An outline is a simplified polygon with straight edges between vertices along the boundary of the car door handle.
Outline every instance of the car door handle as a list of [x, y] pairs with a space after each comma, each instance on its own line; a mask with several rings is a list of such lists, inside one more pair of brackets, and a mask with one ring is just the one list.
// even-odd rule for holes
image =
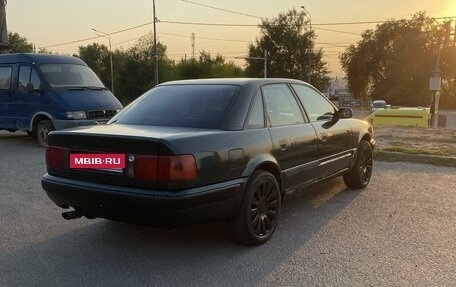
[[281, 150], [286, 150], [287, 148], [287, 144], [288, 144], [287, 140], [283, 139], [284, 140], [279, 140], [279, 146]]
[[322, 133], [320, 136], [321, 143], [322, 142], [326, 142], [328, 140], [329, 134], [327, 133]]

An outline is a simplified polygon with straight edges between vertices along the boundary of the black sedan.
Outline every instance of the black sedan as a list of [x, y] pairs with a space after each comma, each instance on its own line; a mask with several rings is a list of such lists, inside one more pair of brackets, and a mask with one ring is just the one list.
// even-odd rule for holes
[[172, 226], [209, 220], [226, 220], [233, 236], [239, 242], [256, 245], [266, 242], [272, 235], [279, 221], [282, 201], [286, 193], [326, 179], [342, 176], [348, 187], [363, 188], [369, 184], [372, 172], [372, 152], [375, 142], [371, 125], [364, 121], [353, 119], [351, 108], [337, 108], [313, 87], [301, 81], [288, 79], [210, 79], [168, 82], [157, 86], [140, 97], [104, 125], [50, 132], [46, 152], [47, 173], [42, 177], [42, 188], [59, 207], [75, 209], [62, 214], [66, 220], [83, 216], [90, 218], [96, 217], [147, 224]]

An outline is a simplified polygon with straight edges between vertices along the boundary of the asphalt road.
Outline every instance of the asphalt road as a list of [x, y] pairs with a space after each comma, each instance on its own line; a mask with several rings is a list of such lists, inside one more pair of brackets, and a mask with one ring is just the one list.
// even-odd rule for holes
[[234, 243], [227, 237], [223, 224], [205, 224], [174, 230], [135, 226], [98, 219], [94, 220], [81, 219], [66, 221], [60, 216], [61, 210], [48, 199], [40, 185], [40, 178], [45, 171], [44, 160], [44, 149], [37, 147], [31, 139], [21, 134], [11, 134], [0, 131], [0, 286], [456, 286], [456, 169], [415, 164], [375, 162], [373, 180], [366, 190], [347, 190], [340, 178], [289, 196], [284, 204], [281, 223], [273, 238], [267, 243], [258, 247], [247, 247]]

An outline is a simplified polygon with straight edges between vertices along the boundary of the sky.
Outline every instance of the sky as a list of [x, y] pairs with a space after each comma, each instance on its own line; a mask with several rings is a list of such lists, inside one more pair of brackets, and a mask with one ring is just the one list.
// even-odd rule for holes
[[[248, 45], [260, 36], [258, 26], [209, 26], [168, 23], [172, 22], [258, 25], [262, 18], [272, 18], [293, 8], [300, 9], [303, 5], [310, 14], [313, 27], [317, 35], [317, 48], [322, 48], [332, 76], [343, 76], [338, 58], [348, 45], [356, 43], [361, 38], [360, 34], [367, 29], [374, 29], [376, 24], [352, 24], [320, 25], [335, 23], [379, 21], [407, 18], [419, 11], [426, 11], [430, 17], [445, 17], [456, 16], [456, 0], [385, 0], [381, 1], [363, 0], [275, 0], [253, 0], [249, 1], [235, 0], [228, 1], [216, 0], [155, 0], [156, 17], [160, 22], [156, 23], [158, 40], [166, 45], [168, 56], [173, 59], [192, 56], [192, 33], [194, 33], [194, 46], [196, 55], [203, 50], [210, 52], [213, 56], [219, 54], [241, 66], [245, 61], [234, 58], [248, 55]], [[33, 0], [9, 0], [7, 4], [7, 23], [9, 32], [16, 32], [35, 44], [36, 48], [45, 47], [49, 50], [63, 54], [77, 53], [78, 46], [85, 46], [95, 42], [108, 45], [108, 40], [104, 37], [62, 45], [60, 44], [96, 37], [97, 33], [93, 29], [109, 33], [128, 29], [130, 30], [110, 35], [113, 50], [132, 46], [138, 38], [153, 31], [153, 12], [153, 0], [132, 0], [128, 1], [112, 0]], [[213, 9], [205, 6], [211, 6], [222, 10]], [[239, 13], [231, 13], [222, 9]]]

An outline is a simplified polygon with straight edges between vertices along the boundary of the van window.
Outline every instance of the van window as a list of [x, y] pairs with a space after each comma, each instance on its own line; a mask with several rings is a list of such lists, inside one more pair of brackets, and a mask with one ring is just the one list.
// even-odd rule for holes
[[12, 67], [0, 67], [0, 89], [10, 89], [11, 78], [12, 72]]
[[44, 64], [40, 66], [41, 71], [47, 80], [50, 85], [55, 88], [97, 88], [104, 89], [105, 87], [103, 83], [99, 79], [96, 75], [88, 66], [73, 64]]
[[27, 88], [27, 83], [32, 83], [34, 88], [35, 89], [36, 89], [40, 88], [41, 84], [41, 82], [39, 78], [35, 69], [29, 66], [20, 66], [19, 73], [18, 88], [20, 91], [25, 92]]

